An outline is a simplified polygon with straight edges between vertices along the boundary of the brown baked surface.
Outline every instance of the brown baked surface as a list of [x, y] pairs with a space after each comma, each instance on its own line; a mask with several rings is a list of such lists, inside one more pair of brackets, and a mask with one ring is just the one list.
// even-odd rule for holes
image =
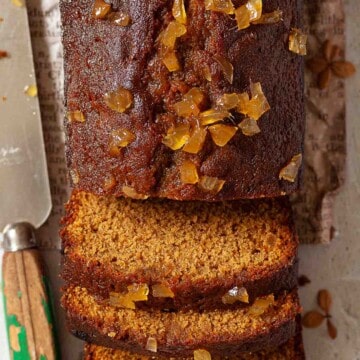
[[141, 354], [148, 355], [154, 354], [145, 349], [148, 337], [154, 337], [157, 342], [157, 352], [158, 356], [192, 357], [194, 349], [205, 349], [215, 356], [227, 355], [232, 356], [242, 352], [253, 352], [280, 345], [286, 342], [296, 334], [296, 318], [300, 311], [299, 299], [296, 291], [279, 296], [261, 315], [254, 315], [250, 307], [233, 310], [219, 310], [199, 312], [190, 311], [186, 312], [169, 313], [156, 310], [150, 311], [119, 309], [99, 303], [83, 288], [69, 286], [63, 290], [62, 305], [66, 312], [68, 328], [75, 335], [88, 342], [103, 346], [128, 350]]
[[[63, 245], [63, 259], [62, 276], [67, 283], [87, 288], [90, 292], [106, 300], [111, 292], [127, 292], [127, 286], [134, 284], [147, 284], [150, 289], [149, 301], [136, 303], [139, 308], [155, 307], [165, 309], [206, 309], [223, 307], [222, 296], [235, 286], [246, 288], [251, 303], [256, 297], [294, 288], [297, 283], [297, 249], [298, 243], [293, 226], [290, 207], [286, 198], [267, 200], [248, 200], [220, 203], [188, 202], [177, 202], [166, 200], [149, 200], [145, 203], [129, 199], [97, 196], [90, 193], [74, 191], [66, 207], [67, 211], [63, 223], [62, 235]], [[161, 284], [172, 290], [174, 298], [153, 298], [151, 292], [151, 286]]]
[[[120, 196], [124, 185], [132, 187], [140, 194], [182, 200], [200, 200], [213, 201], [276, 196], [298, 190], [301, 176], [293, 183], [279, 180], [279, 172], [297, 154], [302, 153], [304, 126], [303, 83], [303, 58], [289, 51], [288, 42], [291, 29], [301, 27], [301, 0], [264, 0], [264, 13], [280, 9], [283, 13], [283, 21], [269, 25], [252, 25], [247, 29], [238, 31], [233, 17], [212, 11], [204, 11], [204, 0], [187, 0], [186, 5], [188, 16], [187, 34], [178, 39], [176, 47], [183, 70], [170, 74], [163, 65], [156, 48], [156, 38], [172, 19], [171, 10], [173, 0], [136, 0], [120, 2], [120, 10], [130, 15], [132, 22], [128, 27], [117, 26], [106, 20], [96, 20], [91, 17], [93, 0], [61, 0], [65, 70], [65, 101], [68, 112], [83, 111], [86, 122], [66, 122], [68, 166], [75, 175], [76, 188], [100, 195], [109, 194]], [[174, 151], [162, 144], [163, 137], [177, 119], [172, 106], [192, 87], [199, 87], [207, 94], [209, 106], [225, 93], [249, 91], [249, 82], [260, 82], [271, 108], [258, 122], [261, 133], [253, 137], [245, 136], [239, 131], [225, 147], [217, 147], [208, 134], [204, 148], [194, 155], [180, 151]], [[224, 188], [217, 194], [201, 191], [197, 185], [185, 185], [180, 181], [179, 168], [185, 159], [189, 159], [197, 165], [200, 176], [205, 175], [225, 180]], [[107, 107], [103, 95], [120, 87], [130, 90], [134, 97], [134, 106], [125, 113], [118, 113]], [[120, 128], [130, 129], [137, 139], [123, 150], [120, 156], [112, 157], [109, 152], [110, 132]], [[234, 81], [232, 85], [226, 81], [215, 59], [215, 54], [226, 58], [234, 65]], [[205, 64], [211, 68], [212, 82], [204, 80], [202, 68]], [[243, 115], [233, 113], [236, 125], [243, 119]], [[235, 6], [243, 5], [244, 0], [235, 0]], [[109, 178], [113, 180], [111, 187], [107, 186]]]
[[[240, 354], [230, 358], [226, 356], [218, 357], [212, 356], [212, 360], [228, 359], [229, 360], [304, 360], [305, 356], [301, 334], [298, 335], [288, 341], [288, 342], [273, 350], [266, 350], [254, 353]], [[135, 354], [131, 352], [103, 347], [87, 343], [84, 348], [84, 360], [145, 360], [158, 359], [154, 357]], [[184, 360], [190, 360], [194, 357], [183, 359]]]

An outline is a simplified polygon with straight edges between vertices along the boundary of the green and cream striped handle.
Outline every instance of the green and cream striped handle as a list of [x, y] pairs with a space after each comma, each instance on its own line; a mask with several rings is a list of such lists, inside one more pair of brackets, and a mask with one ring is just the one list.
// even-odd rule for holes
[[44, 274], [42, 261], [38, 249], [29, 249], [15, 252], [5, 253], [3, 260], [3, 271], [4, 299], [7, 329], [12, 360], [56, 360], [60, 359], [57, 349], [54, 331], [55, 331], [52, 313], [51, 301], [50, 301], [47, 282]]

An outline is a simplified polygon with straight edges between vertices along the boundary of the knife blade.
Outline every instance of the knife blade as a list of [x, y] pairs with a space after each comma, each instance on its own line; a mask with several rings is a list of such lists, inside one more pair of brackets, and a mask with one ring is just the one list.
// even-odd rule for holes
[[36, 95], [36, 82], [26, 6], [14, 6], [17, 2], [1, 1], [0, 10], [3, 19], [0, 29], [0, 45], [6, 44], [9, 57], [0, 60], [0, 88], [2, 100], [0, 104], [0, 187], [1, 191], [0, 210], [0, 232], [2, 228], [2, 246], [5, 252], [2, 271], [3, 277], [5, 312], [11, 359], [57, 359], [52, 312], [48, 294], [48, 288], [41, 258], [39, 252], [36, 248], [35, 230], [45, 222], [50, 213], [52, 207], [39, 105]]

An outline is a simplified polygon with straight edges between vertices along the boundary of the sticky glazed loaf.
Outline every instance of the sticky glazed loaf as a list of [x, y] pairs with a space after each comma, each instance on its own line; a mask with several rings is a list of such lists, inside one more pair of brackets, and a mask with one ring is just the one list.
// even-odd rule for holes
[[[197, 200], [216, 201], [248, 198], [271, 197], [294, 192], [298, 189], [301, 176], [301, 154], [303, 150], [304, 116], [303, 93], [303, 58], [289, 49], [289, 38], [294, 29], [301, 27], [301, 0], [263, 0], [263, 14], [277, 13], [277, 17], [266, 20], [254, 20], [249, 27], [239, 30], [235, 16], [205, 8], [204, 0], [188, 0], [184, 2], [187, 22], [173, 16], [173, 0], [156, 0], [106, 1], [112, 4], [110, 9], [94, 9], [94, 0], [61, 0], [65, 70], [65, 99], [67, 110], [66, 128], [67, 138], [67, 159], [73, 183], [76, 188], [98, 194], [126, 195], [134, 198], [161, 197], [179, 200]], [[236, 108], [221, 100], [234, 92], [238, 97]], [[289, 176], [282, 176], [284, 170], [290, 165], [300, 170]], [[237, 10], [245, 1], [233, 1]], [[216, 110], [222, 118], [216, 120]]]
[[[190, 202], [177, 202], [156, 199], [148, 200], [144, 203], [131, 199], [97, 196], [90, 193], [74, 191], [68, 204], [61, 234], [63, 242], [62, 276], [67, 284], [84, 287], [96, 297], [105, 301], [112, 297], [127, 295], [129, 287], [136, 285], [148, 286], [149, 295], [146, 301], [136, 302], [136, 308], [154, 308], [172, 310], [201, 310], [243, 305], [253, 302], [256, 297], [293, 289], [297, 284], [297, 255], [298, 241], [293, 225], [289, 202], [284, 198], [268, 200], [248, 200], [220, 203]], [[246, 297], [241, 300], [240, 292]]]

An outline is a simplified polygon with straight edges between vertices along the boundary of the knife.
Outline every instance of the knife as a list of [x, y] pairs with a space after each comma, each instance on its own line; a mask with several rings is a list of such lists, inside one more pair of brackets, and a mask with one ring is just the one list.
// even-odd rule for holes
[[9, 54], [8, 58], [0, 59], [0, 166], [0, 232], [2, 228], [2, 247], [4, 251], [2, 273], [5, 313], [11, 360], [45, 360], [58, 359], [55, 343], [53, 318], [43, 263], [36, 245], [35, 230], [45, 222], [52, 208], [39, 106], [36, 94], [36, 84], [29, 27], [26, 7], [16, 6], [22, 3], [2, 0], [0, 6], [2, 21], [0, 25], [0, 44]]

